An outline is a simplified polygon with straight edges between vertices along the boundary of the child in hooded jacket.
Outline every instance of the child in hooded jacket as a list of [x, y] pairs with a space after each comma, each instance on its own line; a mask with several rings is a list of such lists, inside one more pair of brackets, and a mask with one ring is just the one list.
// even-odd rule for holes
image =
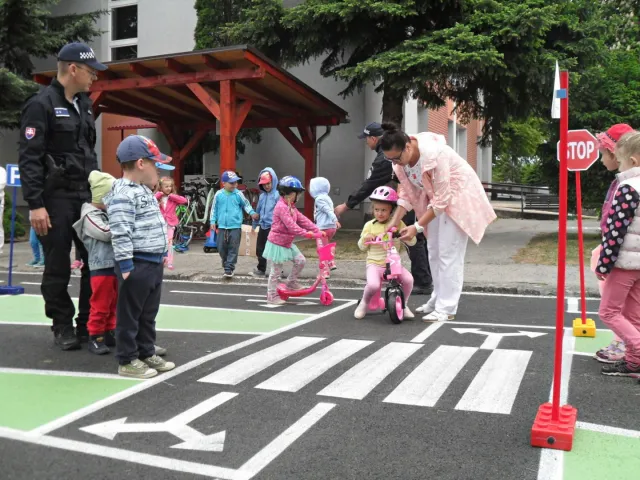
[[167, 229], [168, 251], [165, 264], [170, 271], [174, 269], [173, 261], [174, 261], [173, 239], [176, 227], [179, 223], [176, 212], [178, 206], [187, 204], [188, 200], [184, 197], [177, 195], [175, 184], [171, 177], [162, 177], [157, 185], [158, 191], [154, 194], [159, 206], [160, 211], [167, 225]]
[[306, 260], [304, 256], [293, 242], [295, 236], [304, 236], [311, 238], [314, 233], [321, 233], [320, 229], [310, 220], [298, 211], [295, 205], [299, 194], [305, 190], [299, 180], [292, 176], [286, 176], [279, 181], [278, 190], [281, 197], [273, 210], [273, 221], [263, 255], [270, 263], [271, 267], [269, 276], [267, 294], [267, 303], [279, 305], [287, 303], [277, 295], [277, 283], [281, 276], [284, 262], [293, 261], [293, 267], [287, 281], [287, 288], [291, 290], [299, 290], [298, 277], [304, 267]]
[[[325, 177], [316, 177], [310, 180], [309, 193], [315, 199], [314, 208], [314, 220], [318, 228], [327, 235], [316, 239], [318, 248], [328, 244], [332, 239], [337, 231], [341, 226], [334, 212], [334, 207], [332, 199], [329, 195], [330, 189], [330, 183]], [[328, 265], [331, 270], [336, 270], [335, 260]]]
[[260, 172], [259, 181], [259, 188], [262, 192], [260, 194], [257, 206], [257, 213], [259, 216], [259, 220], [254, 220], [252, 225], [254, 230], [259, 227], [256, 245], [256, 252], [258, 264], [251, 274], [255, 276], [263, 277], [266, 273], [267, 260], [263, 257], [264, 249], [272, 226], [274, 209], [280, 197], [278, 190], [278, 178], [275, 172], [272, 168], [267, 167]]

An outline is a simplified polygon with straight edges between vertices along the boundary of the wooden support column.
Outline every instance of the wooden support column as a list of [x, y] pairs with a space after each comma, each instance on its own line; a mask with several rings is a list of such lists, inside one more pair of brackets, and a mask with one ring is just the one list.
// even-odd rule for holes
[[220, 176], [226, 170], [236, 171], [236, 103], [235, 86], [233, 81], [229, 80], [220, 81]]
[[304, 198], [304, 214], [312, 220], [314, 211], [314, 201], [308, 190], [310, 180], [316, 176], [315, 160], [316, 156], [316, 126], [306, 126], [300, 128], [302, 140], [296, 136], [289, 127], [277, 127], [280, 132], [289, 142], [303, 158], [305, 166], [304, 171], [304, 178], [303, 183], [306, 190]]

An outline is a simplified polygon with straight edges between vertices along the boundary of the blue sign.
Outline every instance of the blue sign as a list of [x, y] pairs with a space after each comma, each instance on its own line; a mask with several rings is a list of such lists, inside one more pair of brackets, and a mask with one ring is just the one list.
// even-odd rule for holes
[[14, 164], [6, 164], [7, 180], [7, 186], [12, 187], [21, 187], [20, 173], [19, 170], [18, 165]]

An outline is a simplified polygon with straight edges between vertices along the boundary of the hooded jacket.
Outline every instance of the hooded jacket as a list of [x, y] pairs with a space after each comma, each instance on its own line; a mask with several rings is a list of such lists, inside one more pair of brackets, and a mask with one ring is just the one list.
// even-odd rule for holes
[[259, 188], [263, 191], [261, 192], [257, 206], [257, 212], [259, 215], [259, 220], [253, 222], [253, 227], [259, 226], [263, 230], [270, 229], [273, 221], [273, 212], [280, 197], [279, 193], [277, 189], [278, 183], [278, 178], [275, 172], [272, 168], [268, 167], [261, 171], [258, 177], [259, 179], [265, 171], [270, 174], [272, 179], [272, 188], [270, 192], [264, 191], [263, 186], [259, 184]]
[[72, 225], [77, 234], [84, 244], [88, 252], [88, 263], [90, 271], [94, 272], [98, 270], [113, 269], [115, 264], [115, 260], [113, 248], [111, 243], [112, 237], [109, 225], [109, 220], [106, 212], [89, 203], [86, 203], [82, 206], [80, 219]]
[[316, 177], [310, 180], [309, 193], [315, 199], [314, 212], [314, 220], [319, 229], [323, 230], [332, 229], [336, 229], [337, 218], [334, 212], [334, 205], [329, 195], [330, 189], [330, 183], [325, 177]]
[[210, 219], [210, 224], [215, 225], [220, 229], [241, 229], [243, 221], [243, 210], [249, 215], [253, 215], [255, 212], [246, 198], [241, 191], [237, 189], [230, 192], [224, 189], [220, 189], [214, 196]]

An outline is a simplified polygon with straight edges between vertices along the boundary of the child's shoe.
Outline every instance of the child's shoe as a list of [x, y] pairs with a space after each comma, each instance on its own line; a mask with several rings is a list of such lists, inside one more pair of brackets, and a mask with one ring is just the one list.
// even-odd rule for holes
[[172, 271], [173, 269], [174, 271], [174, 267], [173, 264], [169, 263], [168, 265], [167, 263], [167, 268]]
[[88, 352], [98, 355], [103, 355], [108, 353], [111, 351], [105, 343], [105, 337], [103, 333], [99, 335], [92, 335], [90, 340], [88, 344]]
[[415, 318], [415, 316], [408, 306], [404, 308], [403, 317], [404, 320], [411, 320]]
[[80, 260], [74, 260], [71, 264], [71, 269], [74, 270], [78, 269], [82, 269], [84, 265], [82, 261]]
[[251, 272], [250, 271], [250, 275], [254, 277], [265, 277], [266, 275], [266, 273], [256, 268]]
[[354, 317], [357, 319], [363, 319], [365, 316], [367, 312], [367, 306], [365, 302], [361, 301], [360, 301], [354, 313]]
[[156, 354], [141, 361], [145, 364], [152, 369], [156, 370], [158, 372], [166, 372], [171, 370], [175, 368], [175, 364], [172, 362], [168, 362], [163, 359]]
[[36, 260], [34, 259], [26, 264], [26, 266], [33, 267], [38, 267], [38, 265], [40, 262], [40, 260]]
[[292, 282], [288, 282], [286, 285], [286, 288], [291, 291], [296, 291], [301, 290], [305, 287], [303, 287], [296, 281]]
[[118, 374], [125, 377], [141, 379], [146, 379], [151, 378], [157, 375], [158, 371], [150, 367], [145, 363], [138, 359], [136, 359], [125, 365], [119, 365]]
[[267, 304], [272, 305], [283, 305], [287, 302], [278, 296], [277, 296], [271, 299], [267, 299]]
[[115, 334], [115, 330], [110, 330], [106, 332], [105, 333], [105, 345], [109, 347], [115, 347], [116, 345]]
[[232, 278], [233, 276], [233, 272], [231, 271], [225, 271], [223, 275], [224, 278]]
[[601, 374], [612, 376], [626, 376], [640, 378], [640, 365], [635, 364], [628, 362], [624, 360], [619, 361], [614, 364], [602, 366]]
[[167, 349], [160, 346], [154, 345], [155, 351], [155, 355], [160, 356], [165, 356], [167, 353]]
[[36, 267], [39, 268], [44, 268], [45, 266], [45, 261], [46, 260], [42, 259], [37, 263]]
[[612, 341], [611, 344], [604, 348], [599, 350], [594, 357], [598, 362], [612, 364], [624, 359], [625, 351], [626, 351], [624, 341]]

